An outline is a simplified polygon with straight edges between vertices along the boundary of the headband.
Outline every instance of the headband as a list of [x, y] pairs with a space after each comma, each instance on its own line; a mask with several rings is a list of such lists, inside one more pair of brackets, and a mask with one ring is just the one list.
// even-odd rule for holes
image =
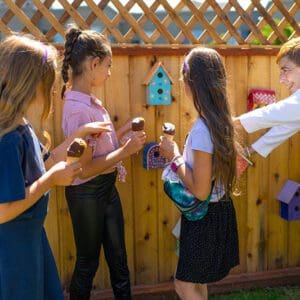
[[186, 62], [187, 61], [183, 61], [183, 66], [182, 67], [183, 73], [186, 73], [188, 68], [188, 66]]

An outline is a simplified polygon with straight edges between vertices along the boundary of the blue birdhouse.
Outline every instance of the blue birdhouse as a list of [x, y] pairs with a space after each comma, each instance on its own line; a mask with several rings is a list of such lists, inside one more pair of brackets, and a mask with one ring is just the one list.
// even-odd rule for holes
[[289, 221], [292, 220], [300, 220], [300, 183], [295, 182], [290, 180], [288, 180], [278, 195], [277, 198], [281, 203], [280, 204], [280, 216], [285, 219]]
[[161, 62], [157, 62], [152, 68], [149, 73], [144, 83], [147, 87], [147, 103], [150, 105], [167, 105], [171, 104], [171, 85], [173, 81], [170, 75]]

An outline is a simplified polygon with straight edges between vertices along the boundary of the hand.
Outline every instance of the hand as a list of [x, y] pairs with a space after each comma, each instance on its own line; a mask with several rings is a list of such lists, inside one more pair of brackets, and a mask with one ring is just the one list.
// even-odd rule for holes
[[122, 129], [123, 134], [131, 130], [132, 122], [133, 118], [129, 118], [121, 127], [120, 129]]
[[66, 162], [62, 161], [53, 166], [48, 172], [51, 179], [52, 185], [53, 186], [66, 186], [71, 185], [74, 180], [74, 179], [78, 177], [82, 171], [81, 165], [80, 163], [76, 163], [68, 164]]
[[120, 142], [123, 146], [130, 137], [131, 131], [130, 133], [132, 120], [131, 118], [127, 120], [121, 127], [116, 130], [117, 136], [120, 141]]
[[141, 150], [144, 145], [146, 141], [146, 135], [144, 131], [135, 131], [137, 132], [132, 132], [132, 134], [131, 136], [123, 146], [128, 154], [128, 156], [138, 152], [140, 150]]
[[[134, 117], [127, 120], [119, 130], [121, 131], [122, 135], [131, 130], [132, 130], [132, 121], [136, 118], [143, 118], [139, 116], [138, 117]], [[143, 128], [142, 130], [144, 130]]]
[[251, 166], [255, 165], [254, 164], [251, 160], [251, 154], [252, 154], [256, 151], [250, 146], [243, 148], [242, 150], [238, 152], [238, 156], [239, 156]]
[[250, 158], [251, 154], [255, 153], [255, 150], [251, 147], [253, 146], [249, 146], [245, 148], [245, 152], [247, 153]]
[[239, 118], [240, 117], [232, 117], [233, 124], [235, 129], [239, 131], [243, 131], [244, 129], [244, 128]]
[[180, 154], [180, 152], [178, 146], [175, 141], [170, 141], [170, 140], [163, 136], [160, 137], [161, 142], [159, 143], [160, 151], [160, 155], [166, 158], [170, 161], [177, 156], [181, 155]]
[[102, 132], [110, 132], [113, 130], [111, 129], [112, 123], [110, 122], [90, 122], [92, 123], [87, 123], [79, 127], [78, 132], [78, 137], [84, 138], [84, 137], [88, 135], [92, 135], [94, 137], [98, 137], [100, 136]]

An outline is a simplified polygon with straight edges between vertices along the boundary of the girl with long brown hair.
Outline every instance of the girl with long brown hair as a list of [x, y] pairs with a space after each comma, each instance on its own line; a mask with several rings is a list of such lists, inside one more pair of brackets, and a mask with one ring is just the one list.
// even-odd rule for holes
[[197, 112], [198, 116], [191, 129], [186, 140], [182, 156], [176, 143], [162, 137], [160, 145], [160, 153], [171, 161], [171, 168], [178, 176], [184, 185], [199, 201], [206, 199], [211, 195], [207, 213], [196, 220], [189, 220], [182, 214], [181, 221], [179, 260], [175, 277], [175, 289], [181, 299], [191, 300], [196, 299], [207, 299], [207, 283], [217, 281], [225, 277], [231, 268], [239, 264], [238, 235], [234, 206], [230, 196], [234, 186], [236, 170], [236, 153], [234, 133], [226, 91], [226, 73], [220, 56], [214, 49], [198, 47], [192, 50], [184, 60], [182, 71], [184, 86], [187, 97], [193, 104]]

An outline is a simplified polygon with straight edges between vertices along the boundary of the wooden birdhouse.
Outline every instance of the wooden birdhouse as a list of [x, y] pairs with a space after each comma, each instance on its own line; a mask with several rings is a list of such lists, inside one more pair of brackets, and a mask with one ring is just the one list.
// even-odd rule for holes
[[158, 143], [152, 142], [150, 143], [149, 143], [144, 147], [143, 154], [143, 167], [148, 170], [151, 169], [157, 169], [162, 168], [164, 167], [166, 163], [166, 159], [164, 157], [160, 156]]
[[274, 90], [268, 89], [259, 89], [253, 88], [255, 89], [251, 89], [248, 96], [248, 111], [268, 105], [272, 103], [276, 102], [276, 95]]
[[150, 105], [167, 105], [171, 104], [171, 85], [173, 81], [170, 75], [161, 62], [157, 62], [151, 69], [144, 83], [147, 87], [147, 103]]
[[292, 220], [300, 220], [300, 183], [295, 182], [290, 180], [288, 180], [278, 195], [277, 198], [281, 203], [280, 204], [280, 216], [285, 219], [289, 221]]

